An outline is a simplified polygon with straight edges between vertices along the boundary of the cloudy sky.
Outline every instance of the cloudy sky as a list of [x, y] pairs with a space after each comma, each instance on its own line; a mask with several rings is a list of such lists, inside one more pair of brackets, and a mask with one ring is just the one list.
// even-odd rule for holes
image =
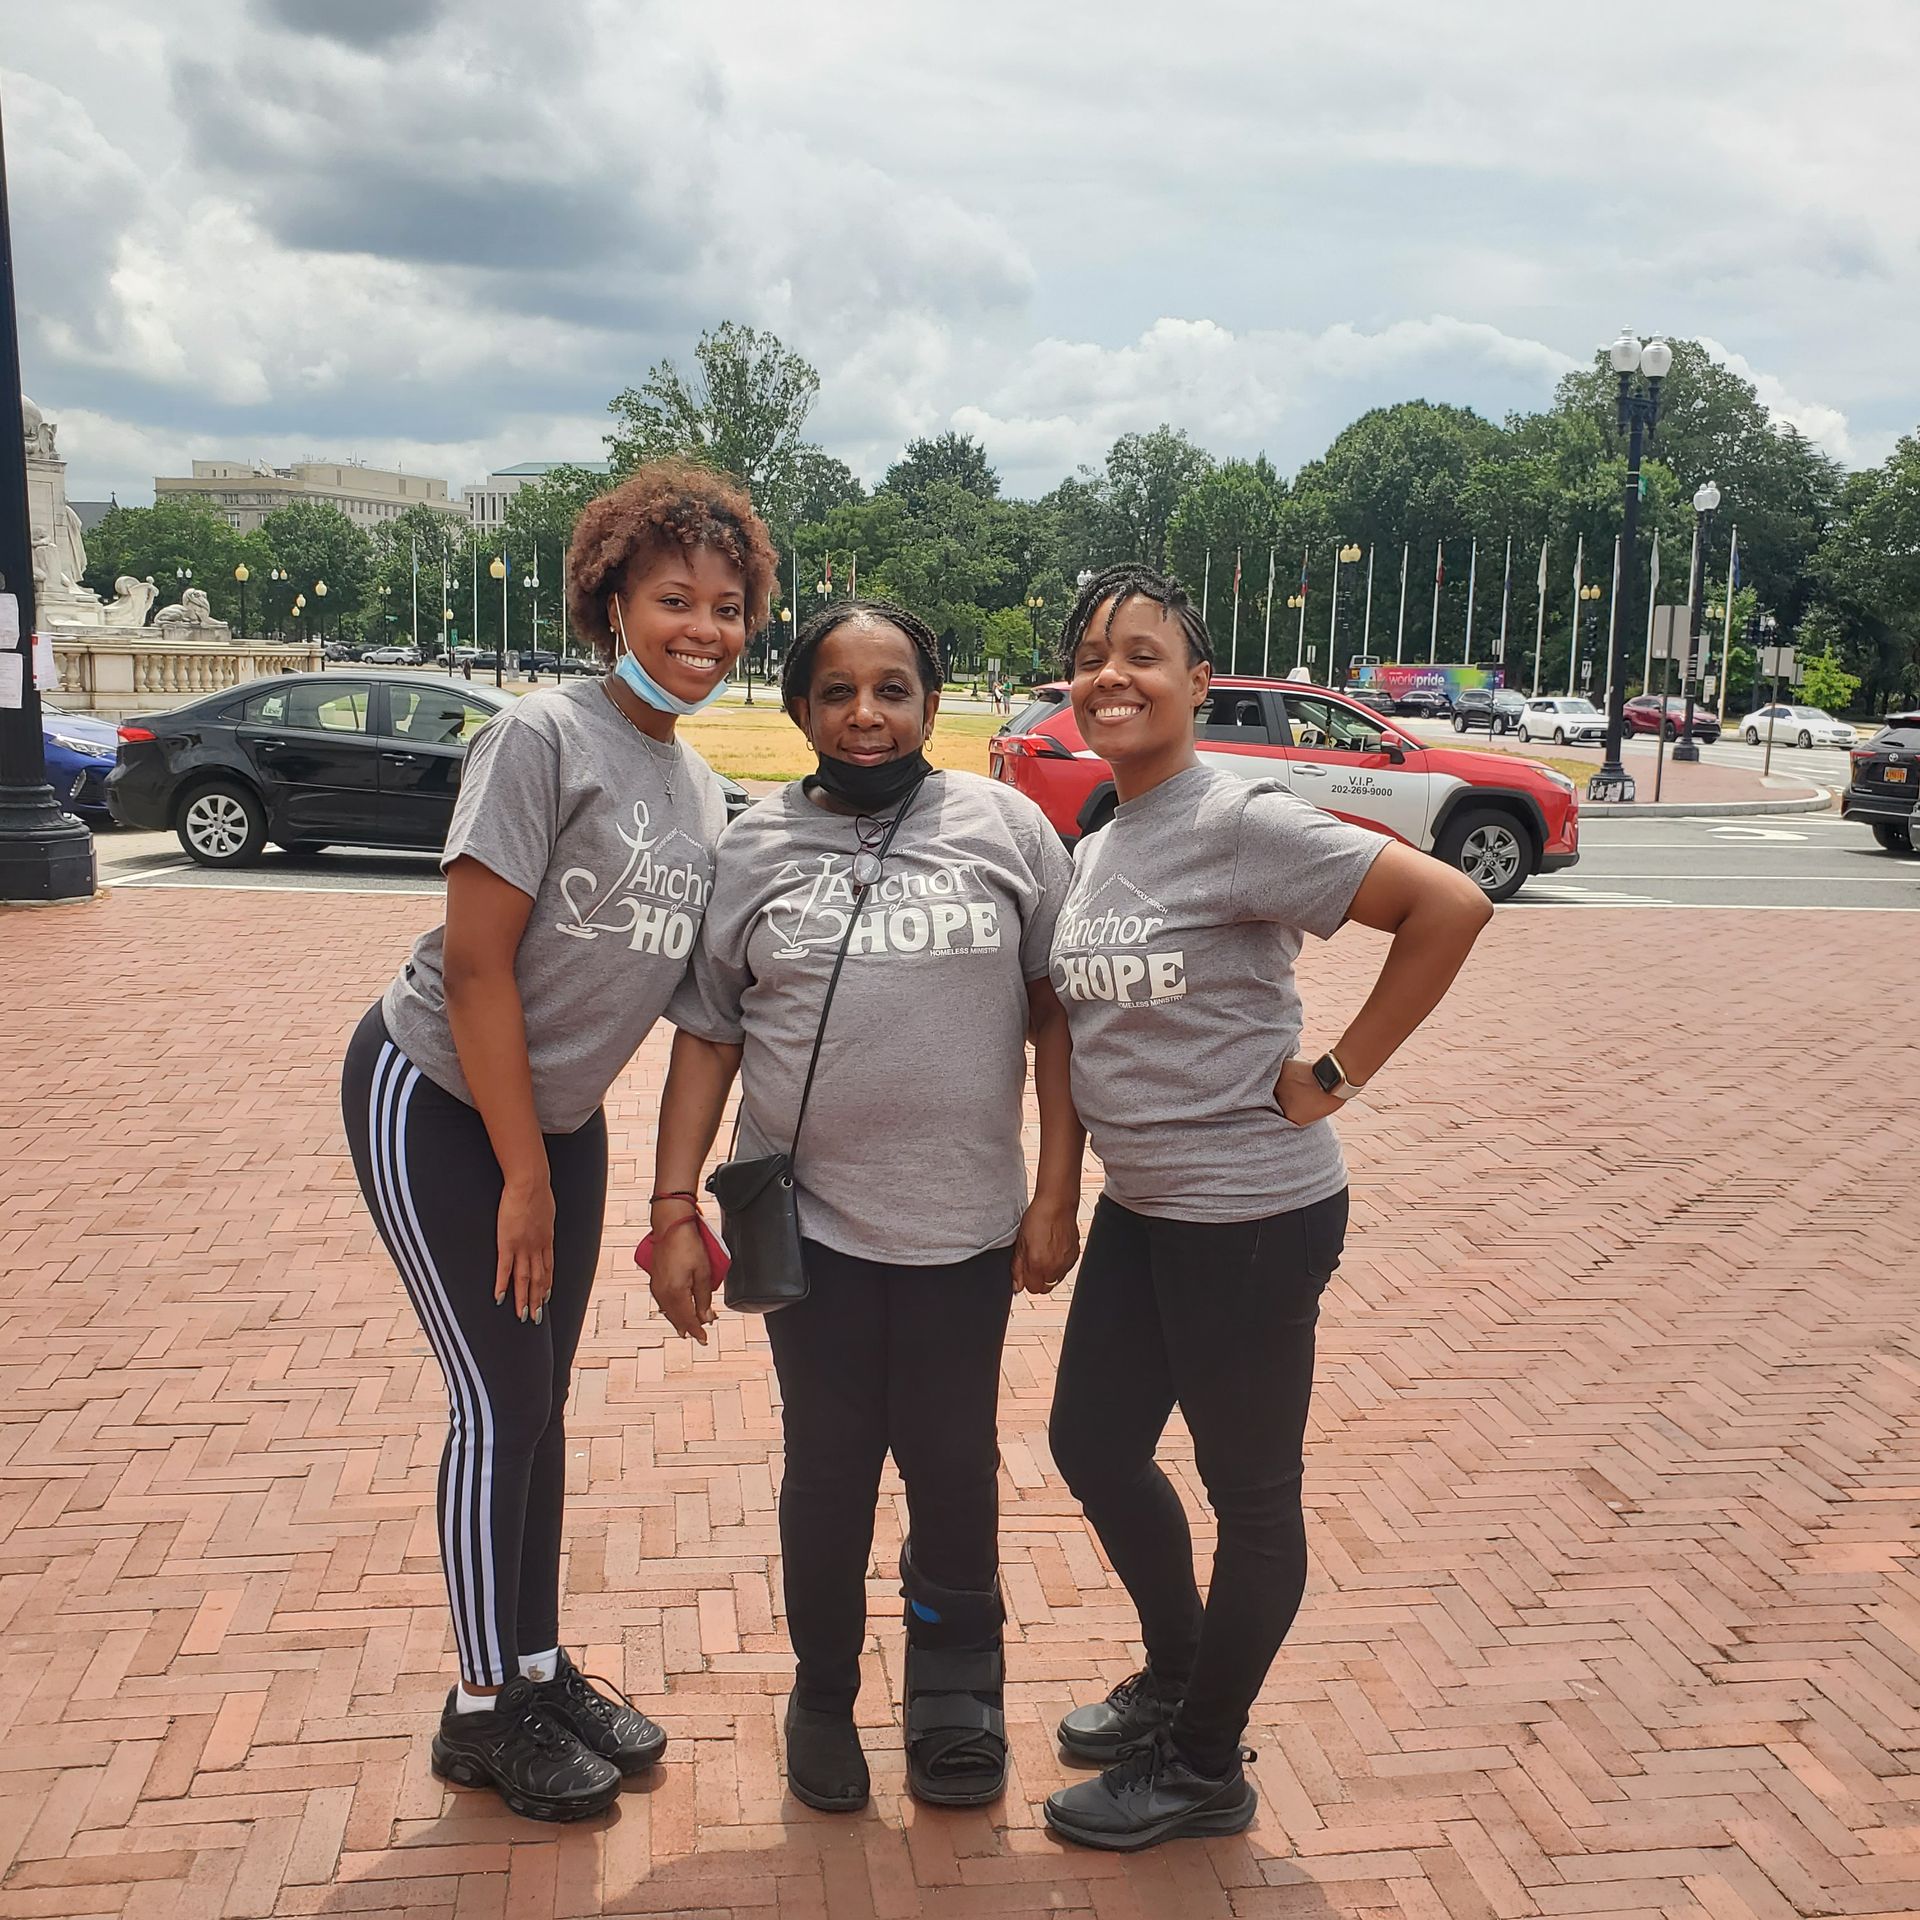
[[0, 0], [0, 67], [27, 390], [59, 423], [74, 497], [151, 498], [151, 478], [202, 454], [355, 457], [467, 482], [510, 460], [598, 455], [608, 396], [723, 317], [771, 327], [822, 370], [813, 435], [873, 479], [908, 436], [956, 427], [980, 436], [1014, 492], [1038, 492], [1124, 431], [1173, 420], [1218, 453], [1266, 451], [1289, 473], [1365, 406], [1418, 396], [1500, 412], [1544, 404], [1557, 377], [1622, 325], [1704, 337], [1757, 381], [1768, 405], [1856, 465], [1920, 422], [1912, 343], [1920, 295], [1920, 208], [1911, 156], [1920, 41], [1916, 0], [1616, 0], [1609, 8], [1557, 0], [1350, 0], [1347, 5], [1120, 0], [807, 0], [704, 7], [601, 0]]

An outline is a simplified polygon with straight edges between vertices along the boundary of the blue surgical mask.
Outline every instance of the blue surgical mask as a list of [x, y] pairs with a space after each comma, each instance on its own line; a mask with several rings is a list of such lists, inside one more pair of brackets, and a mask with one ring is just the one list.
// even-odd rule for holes
[[684, 717], [698, 713], [722, 696], [727, 686], [724, 675], [707, 695], [696, 701], [688, 702], [666, 691], [643, 668], [632, 651], [625, 635], [623, 614], [616, 598], [614, 608], [622, 649], [614, 669], [615, 674], [644, 702], [655, 709]]

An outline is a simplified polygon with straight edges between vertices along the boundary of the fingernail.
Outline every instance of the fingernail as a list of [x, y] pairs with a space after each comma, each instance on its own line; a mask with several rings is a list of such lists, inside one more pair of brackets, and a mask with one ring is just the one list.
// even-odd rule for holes
[[525, 1307], [518, 1307], [517, 1312], [519, 1320], [524, 1323], [528, 1317]]
[[542, 1323], [544, 1308], [544, 1304], [534, 1310], [532, 1316], [533, 1324], [538, 1325]]

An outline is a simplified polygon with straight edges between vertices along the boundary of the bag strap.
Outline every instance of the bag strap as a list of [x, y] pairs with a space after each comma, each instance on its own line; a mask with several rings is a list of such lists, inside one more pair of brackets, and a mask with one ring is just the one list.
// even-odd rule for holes
[[[812, 1048], [791, 1144], [788, 1150], [790, 1166], [797, 1160], [797, 1151], [824, 1038], [828, 1018], [861, 904], [868, 889], [866, 885], [856, 884], [852, 901], [829, 980]], [[875, 851], [876, 864], [883, 861], [903, 820], [925, 783], [925, 775], [902, 801]]]
[[[791, 1167], [796, 1155], [825, 1034], [827, 1021], [861, 904], [868, 889], [865, 884], [856, 884], [851, 907], [835, 956], [815, 1034], [788, 1156]], [[876, 862], [883, 860], [906, 814], [926, 782], [924, 776], [904, 798], [875, 850]], [[744, 1111], [744, 1086], [736, 1102], [735, 1122], [729, 1158], [737, 1156]]]

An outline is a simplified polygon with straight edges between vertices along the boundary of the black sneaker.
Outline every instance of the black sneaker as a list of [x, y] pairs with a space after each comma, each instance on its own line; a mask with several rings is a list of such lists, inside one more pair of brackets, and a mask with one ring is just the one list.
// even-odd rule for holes
[[838, 1714], [801, 1706], [797, 1693], [789, 1698], [784, 1725], [788, 1784], [795, 1797], [814, 1809], [826, 1812], [854, 1812], [866, 1807], [870, 1794], [870, 1773], [850, 1708]]
[[540, 1703], [530, 1682], [518, 1677], [502, 1688], [491, 1711], [459, 1713], [451, 1690], [432, 1746], [431, 1769], [441, 1779], [469, 1787], [493, 1786], [510, 1809], [534, 1820], [570, 1821], [595, 1815], [609, 1808], [620, 1791], [621, 1773], [610, 1761], [588, 1750], [567, 1728], [554, 1720]]
[[622, 1692], [604, 1680], [585, 1676], [561, 1649], [553, 1678], [534, 1684], [534, 1695], [546, 1713], [572, 1733], [583, 1746], [614, 1764], [622, 1775], [632, 1776], [646, 1770], [659, 1760], [667, 1745], [667, 1735]]
[[1163, 1687], [1149, 1667], [1118, 1683], [1102, 1703], [1074, 1710], [1063, 1719], [1056, 1732], [1060, 1747], [1071, 1757], [1105, 1767], [1147, 1742], [1157, 1731], [1170, 1725], [1182, 1694]]
[[[1239, 1762], [1223, 1777], [1202, 1776], [1175, 1753], [1165, 1732], [1159, 1732], [1145, 1745], [1095, 1779], [1052, 1794], [1044, 1806], [1047, 1825], [1059, 1836], [1088, 1848], [1134, 1852], [1179, 1837], [1215, 1837], [1242, 1833], [1253, 1822], [1259, 1801]], [[1241, 1760], [1252, 1759], [1251, 1751], [1242, 1749]]]

